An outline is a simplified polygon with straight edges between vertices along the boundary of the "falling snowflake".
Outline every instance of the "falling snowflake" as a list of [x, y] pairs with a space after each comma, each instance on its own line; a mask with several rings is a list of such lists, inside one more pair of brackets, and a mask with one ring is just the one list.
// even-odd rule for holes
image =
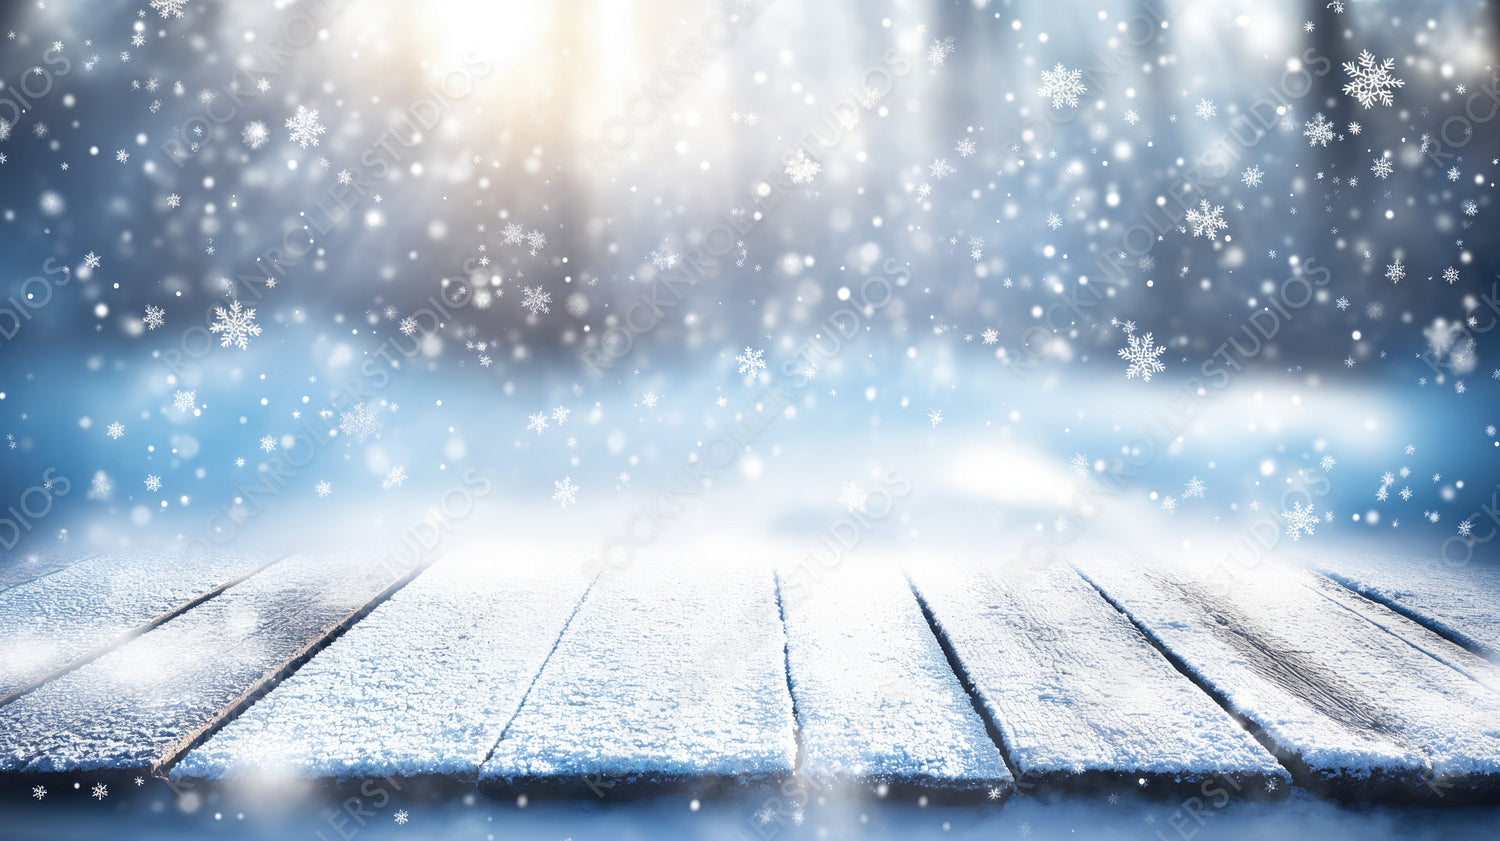
[[1326, 120], [1323, 114], [1319, 112], [1315, 116], [1314, 120], [1304, 123], [1304, 136], [1308, 137], [1310, 146], [1316, 145], [1326, 147], [1328, 143], [1334, 139], [1334, 134], [1331, 123]]
[[1061, 227], [1063, 221], [1059, 215], [1055, 213], [1052, 213], [1047, 216], [1046, 223], [1050, 229], [1054, 230], [1054, 231]]
[[572, 410], [562, 406], [558, 406], [553, 411], [551, 416], [553, 421], [560, 426], [565, 424]]
[[1393, 166], [1391, 160], [1383, 155], [1382, 157], [1374, 159], [1371, 170], [1378, 178], [1385, 179], [1393, 172]]
[[1206, 487], [1203, 481], [1194, 476], [1190, 480], [1187, 484], [1183, 493], [1183, 498], [1200, 498], [1205, 495]]
[[161, 18], [184, 18], [184, 9], [188, 0], [152, 0], [149, 4], [150, 8], [158, 12]]
[[261, 335], [262, 328], [255, 323], [255, 309], [242, 309], [241, 304], [235, 299], [228, 310], [219, 306], [214, 307], [215, 319], [209, 330], [214, 333], [222, 333], [221, 347], [236, 346], [243, 350], [247, 349], [249, 337]]
[[1201, 99], [1195, 108], [1196, 115], [1206, 121], [1217, 114], [1217, 107], [1213, 100], [1207, 99]]
[[163, 325], [165, 312], [163, 308], [147, 304], [143, 321], [144, 326], [149, 330], [154, 330]]
[[956, 171], [952, 166], [948, 164], [946, 158], [937, 158], [929, 167], [929, 175], [935, 179], [940, 180], [946, 176]]
[[1242, 176], [1242, 183], [1248, 187], [1259, 187], [1263, 178], [1263, 171], [1256, 165], [1243, 171]]
[[1336, 465], [1336, 461], [1332, 456], [1324, 455], [1320, 461], [1320, 467], [1326, 472], [1330, 471]]
[[562, 480], [554, 482], [554, 492], [551, 497], [554, 501], [559, 502], [561, 507], [565, 509], [569, 503], [576, 503], [576, 494], [579, 488], [571, 483], [570, 477], [566, 477]]
[[374, 406], [362, 403], [354, 405], [350, 412], [341, 413], [339, 427], [342, 434], [354, 436], [358, 443], [362, 443], [371, 436], [378, 436], [381, 427], [379, 422], [378, 411]]
[[1442, 276], [1445, 281], [1451, 285], [1459, 279], [1459, 271], [1454, 267], [1450, 266], [1443, 271]]
[[930, 410], [927, 415], [930, 422], [931, 427], [935, 428], [938, 425], [943, 422], [944, 418], [941, 410]]
[[534, 431], [539, 435], [548, 428], [548, 422], [545, 412], [538, 412], [529, 415], [529, 422], [525, 428], [529, 430]]
[[107, 436], [116, 441], [124, 435], [124, 426], [118, 422], [114, 422], [109, 424], [106, 430]]
[[122, 149], [116, 151], [115, 157], [116, 161], [123, 164], [127, 162], [130, 156], [128, 152]]
[[1089, 469], [1089, 463], [1087, 457], [1080, 453], [1075, 453], [1070, 462], [1070, 466], [1074, 471], [1080, 475], [1086, 475]]
[[328, 481], [322, 480], [315, 484], [314, 489], [319, 498], [325, 497], [331, 494], [332, 490], [331, 485]]
[[794, 159], [787, 163], [784, 171], [794, 184], [801, 184], [810, 183], [821, 170], [821, 164], [817, 161], [807, 157], [805, 150], [797, 148]]
[[653, 391], [648, 390], [641, 396], [641, 402], [647, 409], [655, 408], [660, 397]]
[[1207, 200], [1200, 200], [1200, 209], [1191, 209], [1186, 213], [1186, 218], [1192, 228], [1193, 237], [1206, 236], [1211, 240], [1215, 240], [1218, 231], [1227, 229], [1227, 223], [1222, 219], [1223, 206], [1210, 206]]
[[743, 375], [754, 376], [767, 368], [763, 358], [764, 351], [754, 350], [747, 346], [742, 354], [736, 356], [735, 361], [739, 363], [738, 372]]
[[930, 73], [936, 73], [938, 67], [942, 66], [947, 56], [954, 52], [956, 48], [954, 38], [950, 36], [940, 41], [935, 40], [928, 48], [927, 58]]
[[972, 156], [976, 150], [976, 145], [973, 139], [965, 137], [959, 140], [955, 149], [961, 157], [966, 158]]
[[1130, 362], [1126, 374], [1127, 379], [1139, 376], [1142, 380], [1148, 382], [1153, 374], [1164, 370], [1164, 365], [1156, 359], [1165, 352], [1165, 346], [1154, 346], [1152, 333], [1146, 333], [1144, 337], [1132, 334], [1128, 338], [1128, 347], [1117, 350], [1119, 357]]
[[265, 124], [258, 120], [247, 123], [242, 130], [242, 143], [252, 150], [257, 150], [264, 146], [270, 139], [269, 132]]
[[1394, 103], [1390, 89], [1404, 87], [1404, 81], [1393, 77], [1394, 59], [1388, 58], [1377, 66], [1373, 53], [1363, 49], [1358, 57], [1358, 62], [1344, 62], [1343, 69], [1352, 79], [1342, 88], [1345, 94], [1352, 96], [1366, 108], [1371, 108], [1377, 100], [1381, 105], [1390, 106]]
[[998, 343], [998, 331], [993, 328], [988, 328], [981, 332], [982, 343], [985, 345], [992, 345]]
[[394, 820], [397, 825], [405, 825], [409, 819], [409, 815], [407, 811], [403, 810], [398, 810], [394, 815]]
[[32, 795], [35, 799], [40, 800], [44, 799], [47, 793], [47, 789], [43, 786], [38, 785], [33, 787], [32, 791]]
[[162, 482], [159, 476], [153, 474], [149, 474], [144, 481], [146, 488], [150, 491], [155, 492], [160, 490], [162, 486]]
[[543, 290], [541, 286], [534, 287], [523, 287], [521, 306], [533, 315], [550, 312], [551, 295]]
[[865, 511], [867, 502], [870, 495], [869, 492], [862, 490], [855, 482], [843, 482], [841, 493], [836, 501], [847, 506], [848, 511], [852, 513], [857, 511], [861, 512]]
[[1079, 95], [1087, 92], [1087, 88], [1081, 82], [1081, 70], [1068, 70], [1059, 62], [1053, 70], [1043, 72], [1043, 84], [1037, 95], [1051, 99], [1051, 108], [1077, 107]]
[[388, 490], [394, 487], [398, 487], [402, 485], [408, 476], [403, 466], [397, 466], [391, 468], [387, 473], [382, 481], [381, 485], [382, 489]]
[[1387, 270], [1385, 276], [1394, 283], [1399, 283], [1405, 276], [1405, 268], [1399, 256], [1395, 258], [1394, 263], [1387, 266]]
[[101, 263], [101, 258], [91, 250], [84, 257], [84, 266], [89, 269], [96, 269], [100, 267]]
[[98, 800], [103, 800], [108, 794], [107, 787], [103, 783], [94, 785], [91, 794], [91, 796]]
[[289, 139], [305, 149], [310, 145], [315, 147], [319, 144], [318, 136], [325, 132], [326, 128], [318, 123], [318, 110], [299, 105], [295, 114], [285, 121], [285, 127], [291, 130]]
[[1287, 533], [1295, 542], [1304, 534], [1310, 536], [1314, 533], [1314, 527], [1319, 523], [1319, 519], [1310, 504], [1304, 508], [1300, 502], [1294, 502], [1293, 509], [1289, 512], [1282, 512], [1281, 516], [1287, 525]]
[[274, 436], [266, 435], [259, 439], [259, 447], [264, 452], [270, 452], [274, 450], [276, 444]]

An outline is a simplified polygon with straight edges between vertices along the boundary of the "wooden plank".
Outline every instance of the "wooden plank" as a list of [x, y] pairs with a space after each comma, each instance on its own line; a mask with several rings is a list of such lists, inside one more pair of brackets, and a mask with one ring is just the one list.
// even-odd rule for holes
[[1433, 798], [1440, 787], [1446, 802], [1495, 801], [1500, 790], [1500, 696], [1355, 612], [1337, 606], [1319, 594], [1305, 571], [1260, 566], [1250, 571], [1221, 566], [1208, 570], [1157, 562], [1149, 568], [1130, 562], [1094, 559], [1081, 564], [1086, 577], [1142, 628], [1208, 691], [1263, 733], [1303, 787], [1343, 799], [1417, 801]]
[[96, 769], [155, 771], [171, 762], [313, 654], [321, 641], [348, 626], [407, 579], [417, 561], [373, 553], [333, 557], [301, 555], [279, 562], [78, 669], [53, 680], [0, 709], [0, 771], [40, 773]]
[[1299, 579], [1330, 601], [1347, 610], [1352, 611], [1419, 650], [1446, 664], [1494, 691], [1500, 694], [1500, 666], [1381, 603], [1369, 599], [1322, 575], [1310, 575]]
[[10, 557], [0, 568], [0, 593], [43, 577], [95, 556], [94, 554], [84, 554], [76, 555], [60, 553], [42, 555], [34, 553]]
[[801, 741], [800, 773], [805, 777], [854, 785], [878, 782], [894, 786], [982, 792], [996, 800], [1010, 794], [1014, 781], [969, 697], [955, 675], [903, 576], [891, 567], [848, 564], [815, 580], [799, 570], [789, 570], [778, 577], [788, 643], [787, 662]]
[[1248, 796], [1282, 795], [1289, 789], [1290, 776], [1234, 719], [1177, 670], [1123, 617], [1069, 567], [974, 567], [928, 564], [911, 574], [919, 597], [981, 700], [1023, 785], [1034, 784], [1044, 790], [1120, 788], [1179, 789], [1192, 793], [1210, 780]]
[[347, 779], [360, 777], [444, 775], [472, 780], [546, 660], [589, 584], [579, 570], [550, 563], [497, 562], [490, 553], [462, 553], [437, 562], [279, 686], [183, 759], [171, 772], [172, 778], [215, 779], [260, 776]]
[[262, 557], [234, 556], [189, 561], [167, 554], [144, 555], [120, 554], [95, 557], [0, 593], [0, 704], [7, 703], [51, 678], [88, 661], [109, 649], [215, 594], [267, 563]]
[[741, 781], [792, 774], [796, 755], [792, 705], [786, 682], [783, 632], [778, 612], [774, 579], [769, 569], [638, 561], [619, 571], [607, 569], [596, 582], [480, 774], [480, 783], [489, 790], [604, 789], [617, 792], [692, 779], [702, 782]]
[[1474, 561], [1459, 565], [1399, 558], [1345, 557], [1325, 560], [1318, 566], [1329, 577], [1368, 598], [1379, 602], [1495, 662], [1500, 664], [1500, 569], [1493, 564]]

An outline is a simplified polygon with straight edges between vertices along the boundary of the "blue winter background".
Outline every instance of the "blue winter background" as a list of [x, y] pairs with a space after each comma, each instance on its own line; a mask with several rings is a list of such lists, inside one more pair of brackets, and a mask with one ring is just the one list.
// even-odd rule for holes
[[[1485, 511], [1499, 482], [1497, 318], [1495, 6], [1486, 3], [930, 2], [566, 3], [188, 2], [6, 4], [0, 24], [0, 436], [1, 564], [147, 545], [203, 552], [404, 535], [469, 475], [494, 487], [455, 533], [606, 556], [624, 524], [732, 439], [735, 452], [659, 530], [754, 534], [810, 547], [849, 504], [894, 472], [914, 488], [878, 544], [975, 547], [1012, 557], [1034, 542], [1149, 534], [1174, 548], [1236, 549], [1261, 521], [1274, 523], [1276, 551], [1377, 546], [1440, 562], [1494, 562]], [[1362, 51], [1394, 62], [1394, 104], [1366, 106], [1343, 90]], [[235, 304], [255, 314], [242, 348], [222, 326]], [[1163, 352], [1141, 370], [1120, 355], [1147, 335]], [[1075, 104], [1038, 92], [1079, 68]], [[942, 821], [912, 812], [899, 831], [940, 833]], [[193, 834], [169, 811], [150, 832]], [[1084, 809], [1031, 821], [1105, 821]], [[1201, 200], [1223, 228], [1186, 218]], [[543, 820], [514, 832], [563, 837]], [[1286, 527], [1294, 503], [1317, 517]]]

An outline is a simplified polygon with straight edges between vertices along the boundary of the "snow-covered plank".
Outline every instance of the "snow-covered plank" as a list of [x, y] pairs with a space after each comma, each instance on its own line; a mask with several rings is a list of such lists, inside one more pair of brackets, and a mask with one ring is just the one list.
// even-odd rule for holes
[[575, 788], [661, 784], [684, 779], [752, 779], [791, 774], [796, 758], [793, 713], [785, 672], [785, 643], [773, 576], [769, 568], [728, 568], [714, 561], [689, 564], [637, 561], [621, 569], [607, 568], [590, 590], [523, 704], [480, 772], [481, 783], [490, 789], [545, 785]]
[[916, 592], [983, 704], [1021, 781], [1052, 789], [1136, 786], [1142, 778], [1153, 788], [1194, 788], [1216, 778], [1232, 779], [1247, 795], [1286, 791], [1291, 780], [1279, 763], [1215, 702], [1175, 669], [1130, 622], [1066, 565], [970, 568], [926, 563], [911, 573]]
[[259, 776], [347, 779], [354, 777], [448, 775], [472, 780], [541, 669], [589, 584], [580, 569], [564, 564], [506, 562], [486, 553], [464, 552], [437, 562], [277, 687], [183, 759], [171, 772], [174, 778], [214, 779]]
[[375, 602], [405, 581], [421, 558], [373, 553], [343, 555], [300, 555], [278, 562], [77, 669], [52, 680], [0, 709], [0, 771], [53, 772], [88, 769], [155, 770], [171, 761], [311, 655], [322, 640], [356, 620]]
[[1478, 561], [1455, 564], [1390, 557], [1385, 558], [1343, 557], [1324, 560], [1319, 566], [1322, 571], [1336, 581], [1368, 598], [1377, 601], [1500, 664], [1500, 567]]
[[1426, 626], [1394, 610], [1382, 603], [1371, 600], [1322, 575], [1310, 575], [1299, 578], [1332, 602], [1359, 615], [1418, 649], [1443, 662], [1500, 694], [1500, 666], [1443, 636]]
[[891, 567], [849, 564], [814, 578], [793, 568], [779, 575], [782, 608], [786, 627], [788, 670], [801, 738], [801, 773], [805, 777], [855, 783], [875, 781], [896, 785], [993, 792], [997, 798], [1011, 791], [1014, 781], [970, 699], [952, 669], [903, 576]]
[[0, 705], [54, 675], [80, 663], [215, 594], [267, 562], [264, 558], [239, 555], [190, 560], [167, 554], [141, 555], [106, 555], [85, 560], [0, 593]]
[[1500, 696], [1354, 611], [1342, 608], [1318, 593], [1307, 572], [1263, 564], [1249, 571], [1227, 566], [1191, 569], [1180, 564], [1154, 563], [1148, 568], [1133, 562], [1091, 559], [1081, 564], [1084, 575], [1205, 687], [1233, 711], [1259, 729], [1303, 786], [1344, 799], [1424, 800], [1440, 788], [1447, 802], [1495, 799], [1500, 793]]
[[18, 586], [38, 579], [93, 556], [91, 555], [45, 554], [26, 553], [28, 554], [12, 556], [0, 563], [0, 593]]

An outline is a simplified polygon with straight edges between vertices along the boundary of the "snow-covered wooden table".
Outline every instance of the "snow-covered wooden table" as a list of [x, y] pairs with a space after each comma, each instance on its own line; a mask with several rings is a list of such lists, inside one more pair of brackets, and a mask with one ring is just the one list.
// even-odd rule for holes
[[603, 569], [468, 547], [414, 563], [363, 553], [226, 558], [210, 563], [154, 555], [113, 555], [41, 563], [0, 590], [0, 781], [13, 786], [60, 774], [153, 775], [216, 785], [257, 777], [349, 783], [372, 777], [423, 779], [507, 794], [567, 793], [592, 799], [672, 787], [699, 789], [804, 779], [870, 792], [910, 787], [936, 796], [984, 799], [1127, 787], [1178, 794], [1215, 786], [1262, 798], [1282, 797], [1295, 785], [1334, 799], [1437, 803], [1500, 801], [1500, 589], [1492, 569], [1430, 571], [1413, 562], [1330, 561], [1317, 570], [1264, 565], [1249, 571], [1100, 556], [1041, 568], [914, 558], [903, 568], [860, 561], [811, 579], [780, 559], [674, 558]]

